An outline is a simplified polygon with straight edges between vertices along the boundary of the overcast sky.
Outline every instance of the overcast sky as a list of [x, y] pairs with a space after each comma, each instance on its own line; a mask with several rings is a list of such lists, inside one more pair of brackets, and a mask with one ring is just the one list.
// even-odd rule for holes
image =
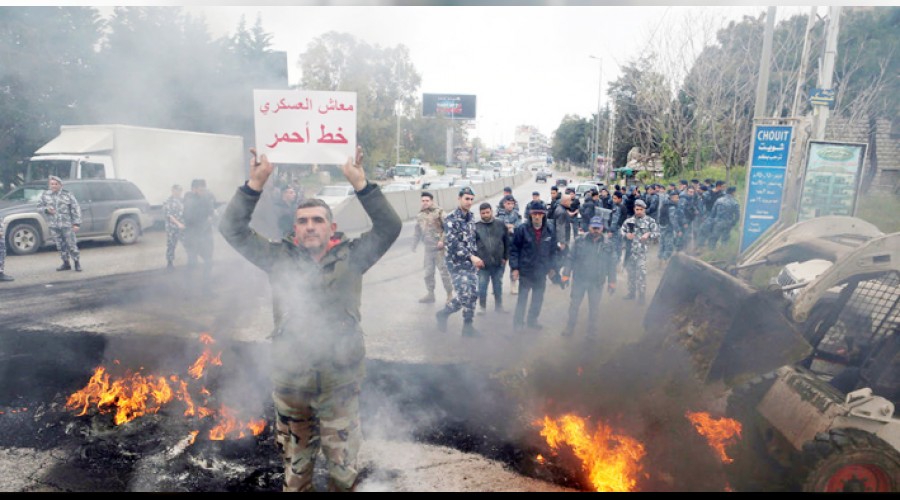
[[[517, 1], [513, 7], [489, 0], [490, 6], [454, 5], [423, 6], [409, 5], [392, 6], [378, 1], [293, 2], [308, 5], [302, 6], [222, 6], [209, 6], [199, 2], [153, 2], [157, 5], [181, 5], [204, 16], [214, 37], [234, 32], [242, 13], [251, 27], [259, 13], [264, 29], [273, 35], [272, 48], [287, 52], [290, 85], [299, 83], [298, 57], [314, 38], [330, 31], [347, 32], [368, 43], [385, 47], [403, 44], [409, 48], [413, 63], [423, 78], [419, 93], [452, 93], [477, 95], [477, 117], [473, 134], [491, 146], [512, 141], [516, 125], [533, 125], [548, 137], [566, 114], [587, 117], [598, 108], [598, 86], [602, 78], [601, 106], [606, 106], [606, 89], [620, 74], [620, 68], [644, 54], [656, 51], [669, 56], [698, 52], [700, 39], [712, 39], [717, 29], [745, 15], [759, 16], [767, 7], [738, 2], [697, 2], [691, 7], [659, 4], [583, 6], [586, 2], [539, 2]], [[777, 20], [809, 12], [812, 2], [778, 5]], [[694, 48], [683, 46], [687, 39], [693, 39]], [[828, 7], [819, 7], [819, 15], [826, 15]]]
[[[660, 44], [671, 43], [688, 18], [696, 30], [708, 31], [710, 37], [727, 21], [764, 12], [766, 7], [598, 6], [379, 6], [235, 7], [191, 7], [193, 11], [202, 12], [214, 34], [232, 31], [243, 13], [250, 25], [260, 13], [264, 28], [273, 35], [273, 49], [287, 51], [290, 85], [299, 83], [298, 57], [313, 39], [329, 31], [347, 32], [369, 43], [385, 47], [403, 44], [409, 48], [413, 63], [422, 76], [421, 93], [476, 94], [477, 116], [474, 133], [490, 146], [512, 141], [516, 125], [534, 125], [548, 137], [567, 113], [587, 117], [596, 109], [602, 68], [603, 94], [601, 105], [606, 106], [606, 86], [620, 75], [620, 67], [648, 52], [661, 49]], [[808, 7], [781, 7], [777, 19], [810, 11]]]

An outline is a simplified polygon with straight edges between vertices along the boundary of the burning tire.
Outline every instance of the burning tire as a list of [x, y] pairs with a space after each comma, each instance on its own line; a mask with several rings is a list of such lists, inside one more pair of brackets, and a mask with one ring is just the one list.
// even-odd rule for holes
[[725, 466], [725, 472], [732, 487], [738, 492], [761, 491], [784, 491], [783, 487], [789, 470], [777, 450], [781, 447], [775, 446], [777, 433], [759, 413], [756, 407], [775, 382], [776, 372], [769, 372], [735, 388], [729, 398], [725, 416], [738, 420], [742, 424], [741, 439], [727, 451], [734, 461]]
[[900, 453], [886, 442], [875, 435], [856, 429], [833, 429], [817, 435], [815, 439], [804, 444], [798, 472], [796, 476], [802, 483], [802, 490], [808, 492], [900, 492]]

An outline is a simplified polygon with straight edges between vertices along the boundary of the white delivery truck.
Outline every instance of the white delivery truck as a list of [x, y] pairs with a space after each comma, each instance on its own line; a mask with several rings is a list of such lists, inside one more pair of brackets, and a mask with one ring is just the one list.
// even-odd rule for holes
[[421, 189], [424, 184], [438, 179], [439, 176], [436, 170], [432, 169], [420, 164], [396, 164], [393, 168], [393, 179], [398, 182], [408, 182], [416, 189]]
[[209, 190], [220, 204], [228, 201], [236, 189], [247, 177], [247, 157], [241, 136], [122, 125], [63, 125], [59, 135], [37, 150], [27, 166], [26, 181], [46, 180], [52, 174], [64, 180], [99, 178], [129, 180], [139, 187], [149, 202], [154, 215], [161, 221], [161, 206], [170, 195], [172, 184], [179, 184], [189, 191], [192, 179], [205, 178]]

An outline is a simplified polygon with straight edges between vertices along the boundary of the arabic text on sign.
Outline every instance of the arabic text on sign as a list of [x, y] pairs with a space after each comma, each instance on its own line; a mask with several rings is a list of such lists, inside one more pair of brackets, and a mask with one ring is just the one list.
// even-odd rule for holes
[[[266, 102], [263, 106], [260, 107], [260, 111], [263, 115], [267, 115], [271, 111], [272, 115], [284, 110], [309, 110], [313, 108], [313, 101], [308, 97], [294, 104], [286, 102], [286, 98], [282, 98], [277, 104], [277, 106], [273, 111], [270, 102]], [[327, 103], [317, 109], [320, 114], [325, 114], [331, 111], [353, 111], [354, 107], [352, 104], [348, 106], [332, 98]]]
[[[266, 145], [269, 149], [274, 148], [281, 143], [309, 143], [310, 141], [308, 122], [305, 132], [306, 132], [306, 139], [296, 131], [289, 133], [286, 132], [280, 135], [275, 134], [275, 142]], [[345, 136], [341, 133], [343, 129], [340, 127], [337, 128], [337, 133], [326, 132], [324, 123], [320, 126], [321, 132], [321, 136], [315, 142], [322, 144], [347, 144], [348, 142]]]

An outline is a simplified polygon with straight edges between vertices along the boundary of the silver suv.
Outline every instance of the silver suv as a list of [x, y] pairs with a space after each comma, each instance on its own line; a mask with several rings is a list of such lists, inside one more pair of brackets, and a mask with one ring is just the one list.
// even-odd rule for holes
[[[139, 188], [130, 181], [114, 179], [99, 180], [66, 180], [62, 188], [71, 191], [79, 203], [83, 220], [76, 237], [81, 241], [112, 238], [120, 244], [126, 245], [136, 243], [142, 234], [143, 228], [152, 226], [153, 222], [149, 203]], [[35, 253], [44, 246], [55, 244], [45, 216], [37, 207], [41, 193], [48, 188], [46, 181], [27, 183], [0, 198], [0, 214], [5, 230], [5, 243], [12, 254], [23, 255]]]

